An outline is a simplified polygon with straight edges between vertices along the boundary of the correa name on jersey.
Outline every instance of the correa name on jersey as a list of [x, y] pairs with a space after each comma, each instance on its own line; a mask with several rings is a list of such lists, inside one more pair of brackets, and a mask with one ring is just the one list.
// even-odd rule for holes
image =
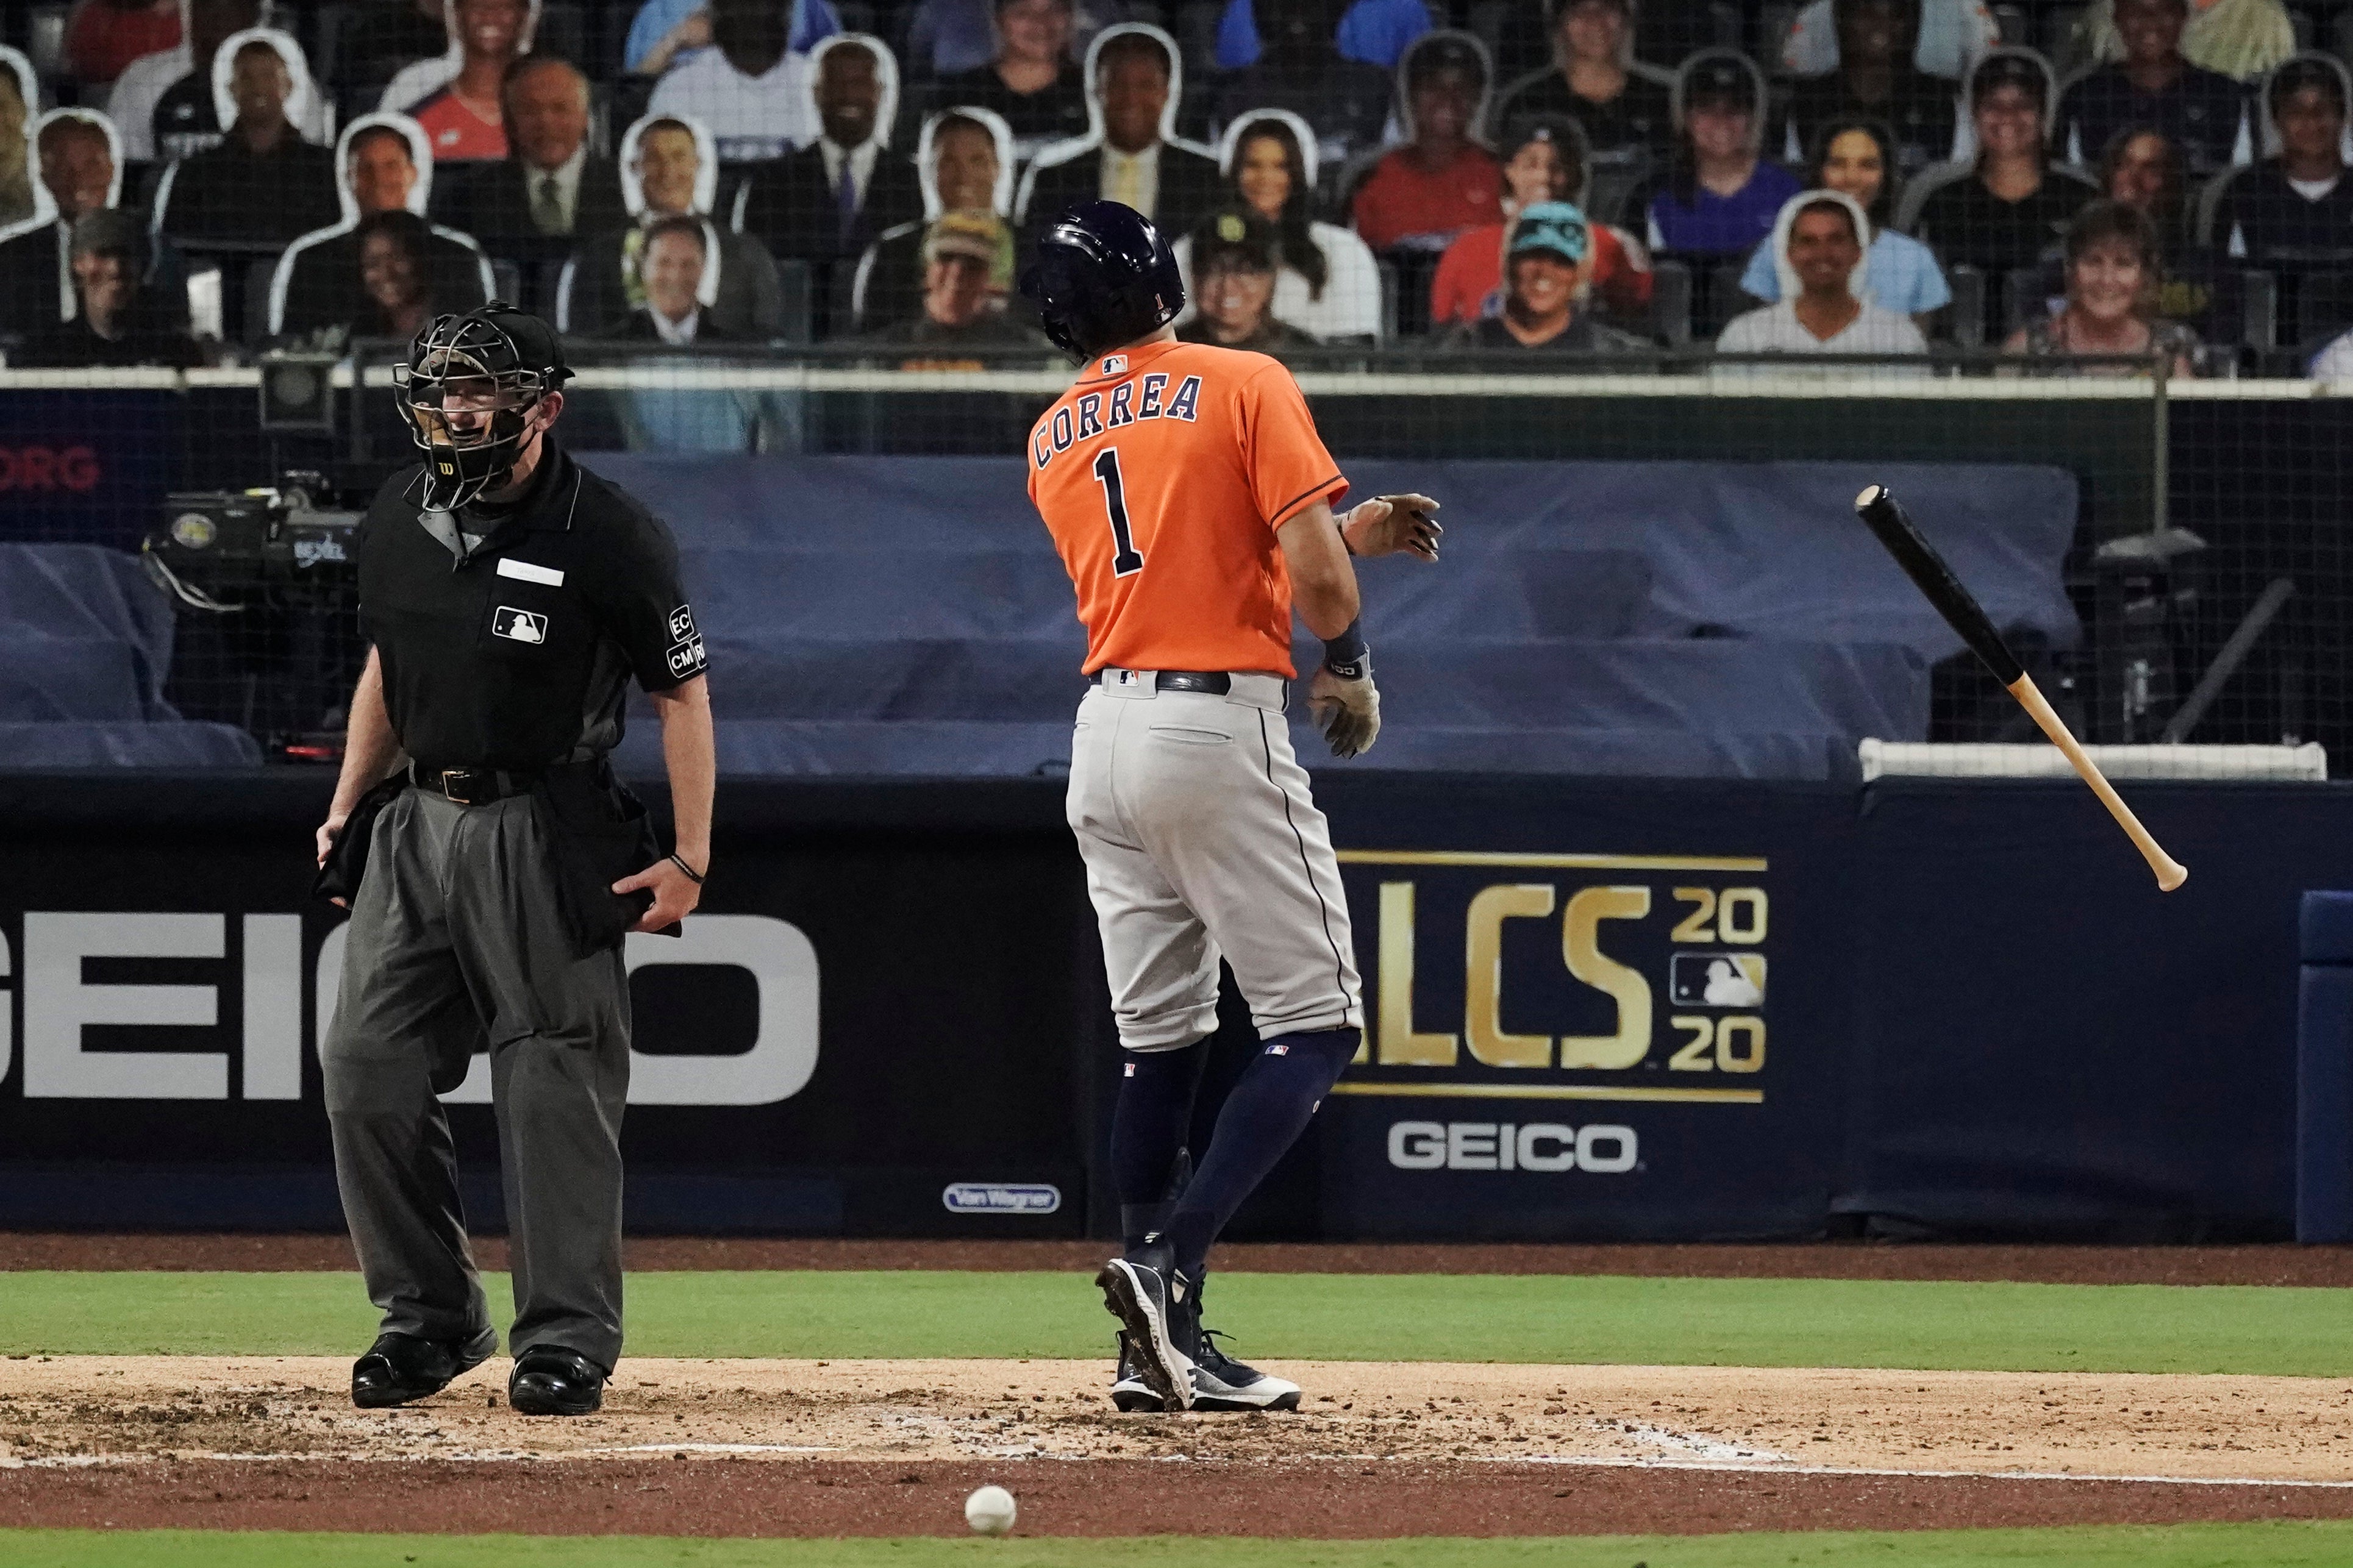
[[1033, 458], [1036, 468], [1044, 469], [1055, 455], [1068, 449], [1075, 442], [1145, 420], [1169, 418], [1196, 423], [1202, 378], [1187, 374], [1164, 407], [1162, 400], [1170, 377], [1155, 372], [1113, 388], [1107, 394], [1087, 394], [1077, 399], [1075, 405], [1055, 408], [1050, 422], [1043, 420], [1033, 433]]

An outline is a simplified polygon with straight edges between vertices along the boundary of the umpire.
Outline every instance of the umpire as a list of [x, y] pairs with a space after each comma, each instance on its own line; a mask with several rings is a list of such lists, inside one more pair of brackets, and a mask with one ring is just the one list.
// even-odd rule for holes
[[[622, 1344], [620, 1128], [629, 1072], [630, 1021], [623, 934], [668, 929], [695, 907], [708, 863], [714, 756], [703, 647], [680, 585], [674, 539], [641, 505], [575, 463], [554, 441], [568, 374], [556, 337], [543, 321], [495, 301], [464, 316], [442, 315], [415, 338], [397, 397], [427, 462], [392, 476], [367, 510], [353, 547], [369, 655], [351, 703], [347, 749], [332, 810], [318, 833], [322, 891], [352, 908], [338, 1004], [321, 1054], [343, 1205], [382, 1332], [352, 1373], [354, 1405], [383, 1408], [430, 1395], [491, 1355], [498, 1343], [463, 1225], [451, 1136], [439, 1100], [489, 1051], [510, 1232], [514, 1307], [509, 1402], [526, 1415], [579, 1415], [596, 1409]], [[659, 715], [676, 817], [676, 852], [663, 856], [640, 803], [615, 782], [606, 755], [621, 738], [626, 684], [634, 675]]]

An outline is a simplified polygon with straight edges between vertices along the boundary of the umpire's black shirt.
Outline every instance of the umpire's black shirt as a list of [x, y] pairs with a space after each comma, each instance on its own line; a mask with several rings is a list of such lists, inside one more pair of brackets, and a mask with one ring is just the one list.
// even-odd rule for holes
[[476, 503], [452, 514], [424, 511], [422, 465], [397, 472], [378, 490], [354, 542], [363, 626], [379, 656], [391, 725], [409, 755], [429, 767], [526, 770], [602, 755], [621, 739], [626, 681], [632, 674], [649, 693], [668, 690], [704, 671], [706, 655], [679, 581], [676, 543], [668, 528], [629, 496], [582, 468], [543, 435], [543, 455], [522, 495], [504, 504]]

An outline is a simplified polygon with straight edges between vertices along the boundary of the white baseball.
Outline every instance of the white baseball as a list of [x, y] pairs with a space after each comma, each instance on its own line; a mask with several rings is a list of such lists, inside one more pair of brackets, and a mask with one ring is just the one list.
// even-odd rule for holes
[[995, 1485], [987, 1485], [974, 1491], [967, 1500], [965, 1509], [966, 1521], [975, 1531], [992, 1536], [1007, 1534], [1014, 1526], [1017, 1510], [1015, 1500], [1007, 1489]]

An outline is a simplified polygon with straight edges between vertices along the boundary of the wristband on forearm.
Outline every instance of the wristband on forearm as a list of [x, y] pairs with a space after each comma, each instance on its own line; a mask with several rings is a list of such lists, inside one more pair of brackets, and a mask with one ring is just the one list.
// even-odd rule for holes
[[1343, 679], [1358, 679], [1364, 677], [1368, 664], [1369, 649], [1362, 632], [1360, 620], [1352, 621], [1336, 637], [1324, 639], [1325, 668]]

